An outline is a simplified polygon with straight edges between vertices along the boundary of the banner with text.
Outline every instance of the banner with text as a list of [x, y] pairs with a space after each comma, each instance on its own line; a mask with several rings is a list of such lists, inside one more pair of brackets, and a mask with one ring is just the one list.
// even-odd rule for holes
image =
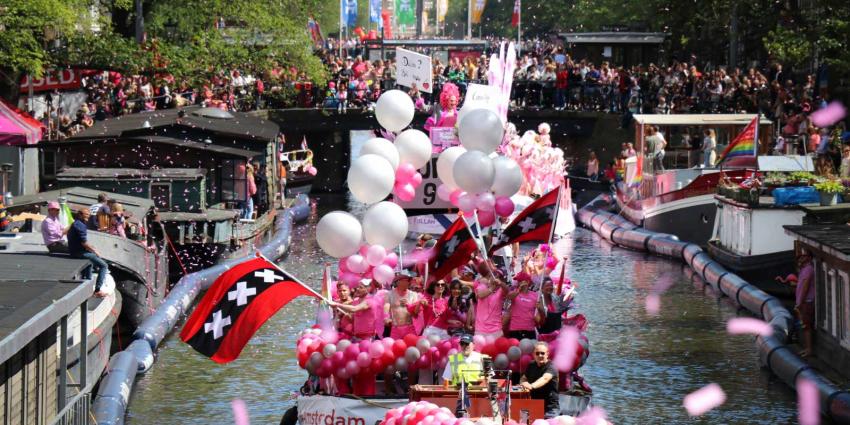
[[500, 92], [498, 88], [494, 86], [472, 83], [467, 86], [467, 91], [464, 102], [464, 107], [471, 107], [471, 106], [487, 108], [497, 110], [500, 104]]
[[441, 183], [437, 171], [437, 155], [433, 155], [431, 161], [418, 171], [423, 175], [422, 182], [416, 189], [414, 198], [409, 202], [403, 202], [396, 198], [394, 202], [406, 210], [427, 209], [442, 209], [447, 210], [453, 207], [450, 202], [444, 201], [437, 196], [437, 188]]
[[298, 397], [297, 402], [298, 424], [303, 425], [375, 425], [383, 420], [387, 410], [408, 404], [408, 399], [402, 399], [388, 400], [384, 399], [364, 401], [340, 397], [324, 396], [317, 395], [315, 396], [304, 396]]
[[433, 80], [431, 60], [429, 56], [421, 54], [408, 50], [400, 48], [396, 48], [396, 83], [402, 86], [411, 87], [415, 84], [418, 89], [423, 92], [431, 93], [433, 88]]
[[486, 6], [486, 0], [472, 0], [472, 24], [480, 24], [482, 15], [484, 10]]

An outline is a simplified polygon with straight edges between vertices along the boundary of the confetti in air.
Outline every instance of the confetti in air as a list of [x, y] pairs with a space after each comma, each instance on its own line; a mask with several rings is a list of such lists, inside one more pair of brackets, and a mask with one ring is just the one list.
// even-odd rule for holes
[[249, 425], [250, 423], [249, 417], [246, 405], [244, 401], [240, 399], [235, 399], [231, 402], [234, 418], [234, 425]]
[[720, 386], [715, 382], [704, 387], [685, 396], [683, 401], [683, 405], [690, 416], [699, 416], [723, 404], [726, 399], [726, 395]]
[[817, 386], [810, 380], [803, 378], [799, 378], [796, 382], [796, 387], [798, 398], [798, 407], [799, 423], [802, 425], [818, 425], [820, 422], [820, 416], [819, 407], [820, 403]]
[[753, 318], [733, 318], [727, 322], [727, 332], [732, 335], [751, 334], [767, 337], [773, 335], [773, 329], [767, 322]]
[[846, 108], [839, 102], [833, 101], [825, 107], [814, 112], [811, 115], [812, 122], [819, 127], [829, 127], [843, 119], [846, 114]]

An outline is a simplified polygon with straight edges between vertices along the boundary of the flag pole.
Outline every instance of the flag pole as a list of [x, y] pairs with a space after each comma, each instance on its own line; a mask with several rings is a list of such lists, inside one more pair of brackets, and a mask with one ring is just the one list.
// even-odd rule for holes
[[517, 23], [517, 46], [520, 46], [521, 42], [521, 19], [522, 11], [521, 13], [522, 5], [522, 0], [516, 0], [519, 6], [518, 9], [517, 14], [518, 18]]
[[284, 270], [272, 261], [265, 256], [258, 250], [254, 253], [257, 257], [262, 258], [272, 265], [279, 271], [288, 275], [296, 283], [302, 286], [320, 299], [329, 304], [329, 300], [319, 293], [295, 277]]
[[469, 224], [466, 220], [462, 212], [463, 211], [459, 212], [459, 217], [463, 220], [466, 227], [472, 237], [476, 242], [476, 247], [480, 253], [481, 253], [485, 260], [484, 262], [487, 267], [488, 271], [490, 272], [492, 277], [496, 277], [494, 270], [490, 267], [489, 260], [488, 255], [487, 257], [486, 249], [481, 249], [485, 247], [483, 247], [483, 243], [479, 244], [477, 239], [473, 235], [471, 228]]
[[563, 182], [559, 185], [558, 197], [556, 201], [554, 213], [555, 217], [553, 219], [547, 244], [551, 244], [554, 234], [557, 221], [559, 214], [560, 204], [564, 185]]

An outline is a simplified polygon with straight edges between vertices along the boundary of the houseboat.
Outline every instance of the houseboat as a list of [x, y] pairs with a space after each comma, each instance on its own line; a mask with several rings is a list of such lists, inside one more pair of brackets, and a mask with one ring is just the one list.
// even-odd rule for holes
[[815, 318], [814, 353], [819, 368], [831, 365], [832, 370], [840, 375], [845, 382], [850, 378], [850, 339], [850, 227], [846, 224], [847, 216], [844, 223], [830, 225], [816, 224], [784, 226], [784, 232], [795, 240], [795, 251], [804, 250], [812, 255], [814, 268], [815, 300]]
[[[626, 160], [625, 180], [616, 185], [616, 201], [624, 217], [637, 225], [656, 232], [673, 234], [685, 241], [706, 245], [713, 233], [716, 210], [714, 195], [720, 179], [719, 168], [687, 167], [689, 161], [681, 156], [671, 155], [663, 160], [664, 169], [654, 170], [652, 153], [648, 151], [646, 131], [650, 126], [657, 127], [669, 146], [682, 145], [684, 130], [694, 137], [702, 137], [702, 130], [714, 128], [719, 143], [727, 144], [756, 116], [749, 114], [719, 114], [715, 115], [683, 114], [679, 115], [635, 115], [635, 145], [638, 155]], [[739, 157], [724, 164], [724, 175], [734, 183], [740, 183], [752, 175], [755, 164], [755, 157]], [[772, 122], [763, 118], [760, 122], [760, 147], [766, 145], [772, 132]]]
[[[102, 192], [109, 198], [115, 200], [123, 206], [129, 229], [126, 238], [98, 231], [89, 231], [89, 241], [110, 265], [110, 274], [123, 298], [123, 306], [120, 310], [122, 322], [134, 328], [152, 313], [161, 302], [168, 288], [168, 248], [163, 236], [162, 224], [156, 220], [153, 200], [109, 192]], [[41, 234], [41, 223], [47, 215], [47, 202], [61, 200], [72, 210], [96, 204], [100, 192], [89, 188], [73, 187], [17, 197], [13, 206], [8, 207], [16, 237], [6, 240], [2, 253], [47, 253]]]
[[[271, 231], [275, 213], [273, 204], [278, 188], [278, 125], [248, 114], [194, 106], [181, 109], [147, 112], [105, 120], [68, 139], [41, 143], [43, 172], [42, 190], [80, 186], [150, 199], [158, 212], [156, 218], [163, 225], [171, 259], [170, 268], [172, 279], [211, 266], [223, 255], [237, 248], [258, 242]], [[250, 218], [245, 212], [249, 194], [248, 174], [256, 165], [257, 203]]]

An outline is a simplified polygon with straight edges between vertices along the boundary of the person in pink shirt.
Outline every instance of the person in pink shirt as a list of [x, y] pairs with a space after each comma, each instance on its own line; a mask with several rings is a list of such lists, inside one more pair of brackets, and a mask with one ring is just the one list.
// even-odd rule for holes
[[[409, 334], [416, 334], [413, 318], [420, 313], [421, 308], [420, 295], [416, 292], [408, 290], [413, 277], [411, 273], [406, 271], [402, 271], [397, 274], [394, 283], [395, 287], [388, 292], [385, 298], [384, 305], [384, 311], [386, 315], [385, 323], [390, 325], [390, 337], [394, 339], [400, 339]], [[392, 373], [385, 373], [386, 394], [396, 394], [396, 387], [392, 384], [394, 381], [394, 377]], [[415, 379], [414, 374], [409, 374], [410, 383], [414, 383]]]
[[510, 320], [508, 328], [510, 338], [523, 339], [536, 339], [536, 333], [535, 331], [538, 317], [542, 317], [545, 313], [540, 295], [537, 292], [528, 290], [532, 280], [530, 275], [526, 273], [520, 273], [514, 278], [517, 284], [516, 289], [512, 291], [507, 295], [507, 299], [511, 302], [510, 313]]
[[448, 339], [448, 321], [450, 317], [448, 310], [448, 299], [446, 295], [446, 284], [444, 280], [441, 280], [430, 283], [422, 300], [422, 314], [425, 325], [422, 335], [425, 336], [436, 335], [442, 339]]
[[502, 280], [494, 277], [489, 268], [487, 274], [476, 281], [474, 288], [477, 301], [475, 309], [475, 334], [497, 338], [503, 336], [502, 327], [502, 320], [503, 306], [507, 293], [508, 285]]
[[355, 290], [355, 298], [348, 303], [337, 302], [331, 301], [330, 305], [345, 313], [352, 315], [351, 319], [352, 325], [351, 331], [355, 339], [360, 340], [375, 339], [375, 314], [374, 309], [377, 307], [372, 298], [368, 293], [368, 280], [363, 279], [359, 282]]
[[[339, 333], [351, 336], [353, 335], [353, 325], [351, 313], [339, 308], [338, 307], [336, 316], [337, 324], [337, 329]], [[351, 289], [348, 284], [340, 280], [337, 284], [337, 297], [335, 301], [341, 305], [351, 305], [354, 301], [351, 295]]]

